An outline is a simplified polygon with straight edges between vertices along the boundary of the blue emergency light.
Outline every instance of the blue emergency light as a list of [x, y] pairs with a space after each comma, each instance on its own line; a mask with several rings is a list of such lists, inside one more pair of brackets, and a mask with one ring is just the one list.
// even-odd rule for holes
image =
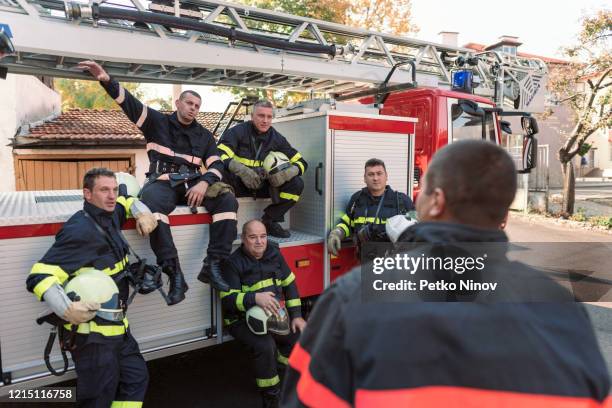
[[469, 70], [458, 70], [453, 73], [452, 80], [452, 90], [462, 92], [468, 93], [472, 93], [473, 89], [473, 72]]
[[10, 28], [9, 25], [0, 23], [0, 31], [5, 33], [4, 34], [9, 38], [12, 38], [13, 36]]

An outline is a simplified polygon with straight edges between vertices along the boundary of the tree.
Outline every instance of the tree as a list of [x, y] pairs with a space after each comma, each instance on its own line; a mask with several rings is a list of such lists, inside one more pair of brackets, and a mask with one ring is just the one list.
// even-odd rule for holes
[[594, 15], [584, 17], [581, 30], [576, 44], [563, 50], [564, 54], [571, 58], [573, 62], [551, 73], [548, 86], [559, 102], [569, 104], [574, 114], [576, 123], [565, 142], [558, 152], [558, 158], [561, 164], [564, 178], [563, 185], [563, 197], [562, 212], [568, 215], [573, 214], [575, 198], [575, 177], [572, 159], [583, 151], [589, 137], [598, 130], [612, 127], [612, 112], [611, 108], [612, 96], [612, 55], [610, 51], [610, 39], [612, 35], [612, 11], [603, 9]]
[[[54, 84], [54, 88], [60, 93], [62, 100], [62, 110], [75, 108], [96, 109], [120, 109], [116, 103], [96, 81], [89, 80], [55, 79]], [[143, 94], [139, 89], [140, 84], [134, 83], [122, 83], [122, 86], [138, 98], [143, 98]]]

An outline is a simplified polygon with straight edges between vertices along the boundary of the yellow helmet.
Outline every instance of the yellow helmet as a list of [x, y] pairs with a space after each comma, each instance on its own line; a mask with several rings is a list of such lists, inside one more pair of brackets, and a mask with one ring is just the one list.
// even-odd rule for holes
[[263, 165], [264, 171], [269, 175], [271, 175], [284, 170], [292, 166], [289, 159], [284, 153], [276, 151], [271, 151], [264, 160]]
[[126, 187], [128, 196], [137, 197], [140, 191], [140, 185], [137, 180], [133, 175], [123, 172], [117, 172], [115, 174], [118, 185], [121, 186], [123, 183]]
[[80, 301], [95, 302], [100, 304], [100, 309], [97, 310], [96, 315], [101, 318], [109, 321], [118, 322], [122, 321], [124, 317], [124, 313], [121, 307], [119, 297], [119, 290], [112, 278], [101, 271], [92, 268], [82, 271], [68, 282], [64, 288], [66, 294], [72, 301]]

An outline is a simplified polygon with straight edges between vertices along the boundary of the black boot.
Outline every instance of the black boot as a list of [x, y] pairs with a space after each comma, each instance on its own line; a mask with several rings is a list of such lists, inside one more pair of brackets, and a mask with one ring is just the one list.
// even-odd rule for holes
[[168, 261], [164, 261], [162, 268], [163, 272], [168, 275], [169, 279], [168, 305], [173, 305], [179, 303], [185, 299], [185, 292], [189, 289], [181, 269], [177, 258]]
[[267, 229], [267, 234], [279, 238], [290, 238], [290, 232], [282, 227], [278, 222], [272, 221], [264, 218], [262, 221]]
[[201, 281], [210, 285], [219, 291], [227, 292], [230, 288], [223, 278], [221, 271], [221, 264], [222, 260], [218, 258], [214, 257], [206, 257], [203, 262], [202, 268], [197, 278]]
[[263, 408], [278, 408], [280, 401], [280, 388], [279, 385], [267, 388], [261, 390], [262, 401], [263, 403]]

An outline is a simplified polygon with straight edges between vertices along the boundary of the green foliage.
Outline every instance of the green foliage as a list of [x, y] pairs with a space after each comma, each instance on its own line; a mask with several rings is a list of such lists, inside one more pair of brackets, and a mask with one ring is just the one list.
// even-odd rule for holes
[[574, 221], [583, 222], [587, 221], [587, 217], [585, 213], [585, 209], [579, 207], [576, 212], [572, 215], [571, 214], [570, 219]]
[[[86, 109], [121, 109], [100, 85], [97, 81], [83, 80], [61, 79], [56, 78], [54, 81], [54, 89], [60, 93], [62, 100], [62, 110], [77, 108]], [[129, 91], [137, 98], [142, 98], [143, 94], [139, 89], [140, 84], [132, 83], [122, 83], [125, 89]]]

